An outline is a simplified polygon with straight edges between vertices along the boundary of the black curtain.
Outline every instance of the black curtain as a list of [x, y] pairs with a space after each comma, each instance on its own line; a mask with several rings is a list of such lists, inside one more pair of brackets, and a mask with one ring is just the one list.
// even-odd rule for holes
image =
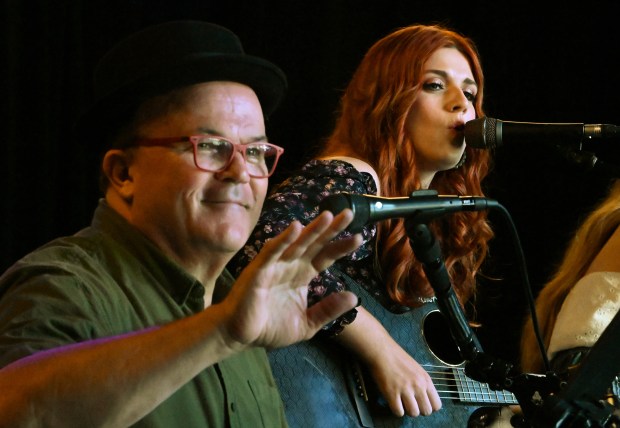
[[[410, 0], [371, 2], [348, 0], [290, 1], [36, 0], [5, 0], [2, 12], [2, 42], [5, 76], [3, 141], [0, 162], [1, 189], [0, 272], [29, 251], [55, 237], [70, 234], [88, 225], [99, 195], [97, 187], [98, 159], [87, 134], [71, 138], [73, 120], [92, 102], [91, 76], [97, 59], [120, 38], [150, 24], [175, 19], [212, 20], [238, 33], [248, 53], [266, 57], [282, 67], [289, 77], [290, 89], [283, 106], [267, 123], [271, 140], [287, 148], [274, 183], [303, 161], [331, 129], [339, 95], [363, 55], [373, 42], [396, 28], [407, 24], [443, 22], [473, 38], [479, 47], [487, 80], [485, 102], [487, 115], [504, 120], [542, 122], [620, 123], [620, 111], [617, 63], [619, 41], [616, 2], [592, 1], [577, 7], [542, 2], [534, 8], [526, 2], [473, 1], [435, 2]], [[538, 288], [552, 270], [579, 219], [604, 193], [616, 171], [578, 165], [552, 146], [532, 146], [525, 143], [496, 151], [496, 166], [488, 183], [488, 194], [508, 208], [518, 228], [533, 287]], [[478, 315], [489, 325], [481, 334], [493, 352], [510, 359], [516, 356], [516, 341], [524, 308], [522, 282], [514, 275], [515, 259], [510, 238], [502, 219], [493, 215], [497, 236], [492, 245], [493, 273], [507, 279], [483, 287]], [[608, 165], [620, 164], [618, 142], [585, 145]], [[508, 345], [491, 339], [504, 336]]]

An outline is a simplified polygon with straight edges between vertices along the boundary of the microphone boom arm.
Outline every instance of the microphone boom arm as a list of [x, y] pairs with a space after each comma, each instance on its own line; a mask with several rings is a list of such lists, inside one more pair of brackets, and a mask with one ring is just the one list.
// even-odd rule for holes
[[415, 255], [422, 264], [426, 276], [435, 292], [438, 308], [448, 323], [451, 335], [461, 355], [466, 362], [465, 372], [468, 377], [487, 384], [494, 390], [509, 390], [513, 383], [510, 375], [513, 370], [513, 365], [485, 354], [479, 341], [469, 324], [449, 278], [438, 242], [424, 221], [424, 216], [413, 215], [406, 219], [405, 224], [410, 243]]
[[406, 220], [406, 227], [411, 246], [417, 258], [423, 265], [424, 271], [437, 297], [437, 304], [441, 312], [448, 320], [450, 324], [450, 331], [462, 357], [466, 360], [474, 360], [477, 354], [483, 352], [481, 345], [471, 329], [462, 310], [446, 269], [439, 244], [426, 224], [416, 221], [415, 215]]

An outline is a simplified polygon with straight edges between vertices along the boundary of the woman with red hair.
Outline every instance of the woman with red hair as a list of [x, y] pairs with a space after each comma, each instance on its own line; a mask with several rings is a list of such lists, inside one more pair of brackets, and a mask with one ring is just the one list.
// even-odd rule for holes
[[[413, 25], [396, 30], [374, 44], [366, 54], [353, 76], [343, 96], [335, 129], [315, 158], [275, 188], [266, 201], [259, 222], [247, 244], [233, 260], [233, 272], [247, 264], [267, 240], [280, 233], [295, 219], [307, 225], [319, 212], [318, 204], [328, 195], [345, 192], [386, 197], [407, 196], [419, 189], [432, 189], [441, 194], [482, 195], [481, 181], [488, 173], [490, 161], [488, 152], [468, 147], [464, 140], [464, 123], [482, 115], [483, 74], [478, 53], [472, 41], [456, 32], [440, 25]], [[391, 310], [419, 307], [433, 299], [433, 290], [411, 248], [403, 219], [392, 219], [367, 225], [363, 228], [364, 245], [315, 278], [309, 289], [309, 303], [317, 302], [327, 294], [344, 290], [348, 279], [358, 283], [385, 307]], [[397, 416], [428, 415], [441, 408], [442, 403], [430, 376], [391, 336], [384, 326], [366, 310], [363, 299], [357, 309], [324, 328], [322, 333], [354, 353], [371, 374], [392, 413]], [[474, 293], [476, 275], [487, 252], [487, 243], [493, 235], [485, 212], [459, 212], [436, 219], [429, 226], [441, 245], [447, 269], [461, 304], [467, 302]], [[321, 392], [299, 390], [290, 400], [303, 401], [301, 394], [316, 394]], [[274, 375], [278, 378], [278, 368], [274, 365]]]

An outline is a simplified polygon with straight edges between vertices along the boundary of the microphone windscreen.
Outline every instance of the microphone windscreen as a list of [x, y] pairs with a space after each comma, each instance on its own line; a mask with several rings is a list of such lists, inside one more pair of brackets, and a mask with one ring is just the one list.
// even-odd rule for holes
[[468, 121], [465, 125], [465, 138], [466, 144], [473, 148], [486, 149], [491, 149], [501, 145], [501, 140], [497, 142], [497, 134], [496, 130], [497, 126], [497, 119], [483, 117]]
[[369, 204], [363, 195], [344, 193], [330, 195], [323, 199], [319, 204], [320, 213], [325, 210], [331, 211], [335, 216], [347, 207], [353, 211], [354, 217], [347, 230], [353, 233], [359, 233], [369, 220], [370, 212]]
[[331, 212], [335, 215], [339, 214], [342, 211], [347, 208], [352, 208], [351, 202], [347, 194], [342, 193], [330, 195], [325, 198], [320, 202], [319, 207], [320, 212], [327, 210]]

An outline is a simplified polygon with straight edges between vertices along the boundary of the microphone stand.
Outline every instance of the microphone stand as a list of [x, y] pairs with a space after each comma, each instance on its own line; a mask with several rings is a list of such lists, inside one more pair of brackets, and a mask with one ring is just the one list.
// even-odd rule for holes
[[[405, 219], [405, 225], [412, 249], [417, 258], [423, 265], [424, 271], [435, 293], [439, 310], [448, 322], [451, 334], [465, 362], [465, 373], [469, 378], [488, 384], [491, 389], [511, 391], [515, 396], [525, 417], [525, 422], [533, 425], [516, 425], [546, 428], [551, 426], [558, 427], [604, 427], [614, 409], [596, 401], [595, 403], [571, 399], [569, 403], [562, 399], [562, 395], [555, 396], [565, 385], [564, 381], [552, 371], [542, 375], [517, 373], [512, 364], [485, 354], [476, 336], [469, 325], [451, 283], [438, 242], [425, 223], [437, 215], [437, 212], [421, 211]], [[569, 421], [570, 425], [562, 424]]]

